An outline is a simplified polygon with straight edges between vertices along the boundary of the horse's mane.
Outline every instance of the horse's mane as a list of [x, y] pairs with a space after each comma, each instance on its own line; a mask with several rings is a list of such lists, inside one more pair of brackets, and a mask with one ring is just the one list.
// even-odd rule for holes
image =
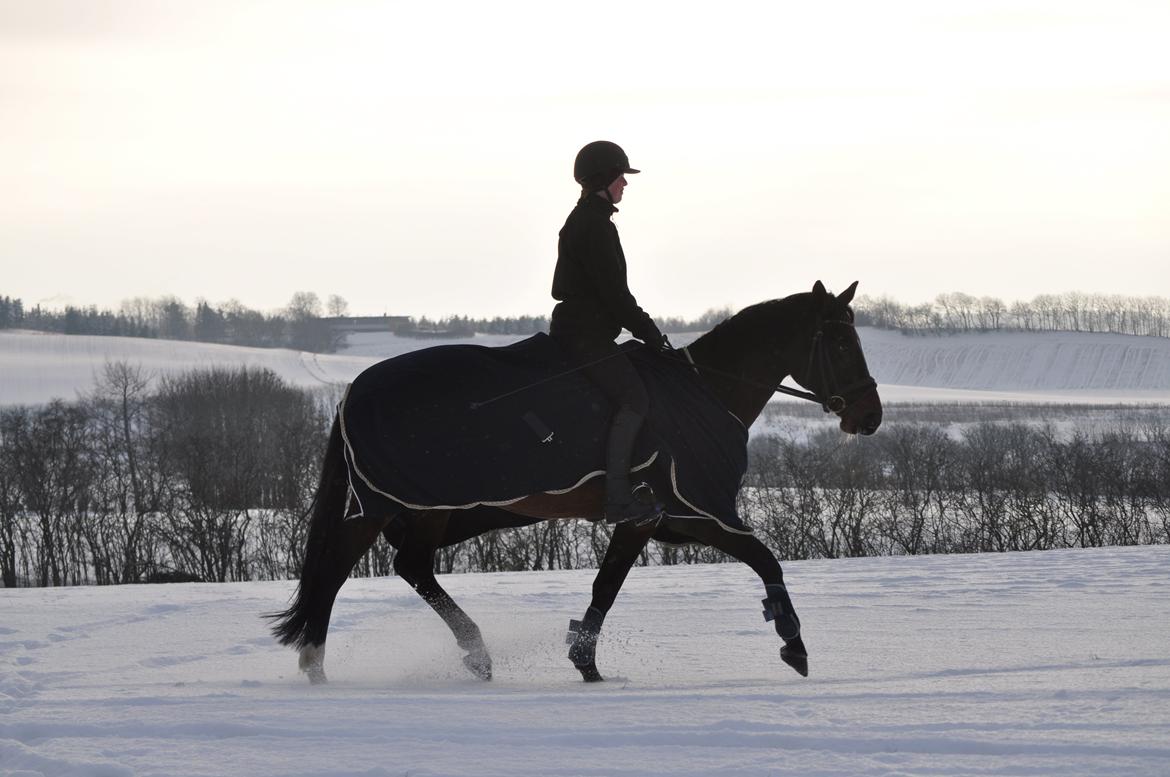
[[803, 292], [782, 298], [765, 301], [748, 306], [716, 325], [713, 329], [697, 338], [691, 346], [708, 345], [722, 349], [735, 342], [741, 348], [748, 348], [754, 345], [755, 338], [772, 337], [807, 306], [799, 303], [808, 301], [811, 296], [811, 292]]

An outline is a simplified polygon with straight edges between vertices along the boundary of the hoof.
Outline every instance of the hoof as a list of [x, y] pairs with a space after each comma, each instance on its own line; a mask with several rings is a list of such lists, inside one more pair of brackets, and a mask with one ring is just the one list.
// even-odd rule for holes
[[595, 663], [591, 663], [584, 665], [577, 665], [576, 667], [583, 677], [584, 682], [600, 682], [605, 680], [599, 672]]
[[315, 685], [324, 684], [328, 681], [323, 667], [325, 646], [321, 645], [308, 645], [302, 648], [299, 653], [298, 663], [299, 669], [307, 675], [311, 684]]
[[784, 645], [780, 651], [780, 656], [783, 662], [791, 667], [803, 677], [807, 677], [809, 673], [808, 668], [808, 655], [802, 650], [798, 650], [788, 645]]
[[490, 657], [485, 653], [468, 653], [463, 658], [463, 662], [466, 668], [481, 680], [488, 681], [492, 679], [492, 663]]

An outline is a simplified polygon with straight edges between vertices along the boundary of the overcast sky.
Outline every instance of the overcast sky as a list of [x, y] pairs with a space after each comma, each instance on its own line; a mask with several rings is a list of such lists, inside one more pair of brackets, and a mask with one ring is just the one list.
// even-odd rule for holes
[[168, 294], [275, 310], [300, 289], [346, 297], [354, 314], [502, 315], [547, 312], [558, 230], [577, 197], [570, 166], [579, 146], [602, 137], [624, 145], [635, 168], [617, 222], [630, 264], [631, 288], [651, 314], [694, 316], [712, 307], [739, 306], [809, 288], [818, 277], [837, 290], [860, 279], [860, 292], [918, 303], [953, 290], [1011, 300], [1067, 290], [1170, 296], [1170, 3], [1115, 0], [713, 3], [407, 2], [0, 0], [0, 292], [32, 303], [117, 305], [125, 297]]

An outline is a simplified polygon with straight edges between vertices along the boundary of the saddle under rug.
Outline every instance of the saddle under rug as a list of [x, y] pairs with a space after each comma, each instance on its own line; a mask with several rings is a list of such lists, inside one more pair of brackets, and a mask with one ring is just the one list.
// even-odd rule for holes
[[[537, 492], [563, 493], [605, 473], [605, 440], [612, 410], [606, 396], [580, 371], [575, 371], [550, 336], [539, 334], [506, 347], [452, 345], [431, 347], [379, 362], [361, 373], [350, 386], [338, 409], [349, 474], [351, 515], [377, 510], [394, 512], [402, 505], [415, 509], [461, 509], [485, 505], [505, 505]], [[677, 356], [664, 355], [633, 341], [622, 345], [646, 385], [651, 409], [635, 447], [633, 480], [647, 480], [672, 517], [714, 519], [731, 532], [750, 533], [736, 511], [736, 497], [747, 465], [747, 430], [706, 388], [680, 351]]]

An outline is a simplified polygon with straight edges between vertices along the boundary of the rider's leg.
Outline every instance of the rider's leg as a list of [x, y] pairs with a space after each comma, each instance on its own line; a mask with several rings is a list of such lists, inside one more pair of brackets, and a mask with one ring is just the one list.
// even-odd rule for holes
[[[605, 516], [607, 521], [616, 522], [651, 517], [657, 509], [651, 497], [648, 504], [635, 498], [630, 485], [631, 456], [635, 443], [649, 409], [649, 396], [635, 368], [615, 344], [606, 342], [604, 349], [598, 349], [599, 354], [587, 360], [594, 363], [586, 368], [586, 373], [605, 393], [615, 408], [607, 438], [606, 451], [606, 499]], [[598, 361], [601, 356], [610, 357]]]

